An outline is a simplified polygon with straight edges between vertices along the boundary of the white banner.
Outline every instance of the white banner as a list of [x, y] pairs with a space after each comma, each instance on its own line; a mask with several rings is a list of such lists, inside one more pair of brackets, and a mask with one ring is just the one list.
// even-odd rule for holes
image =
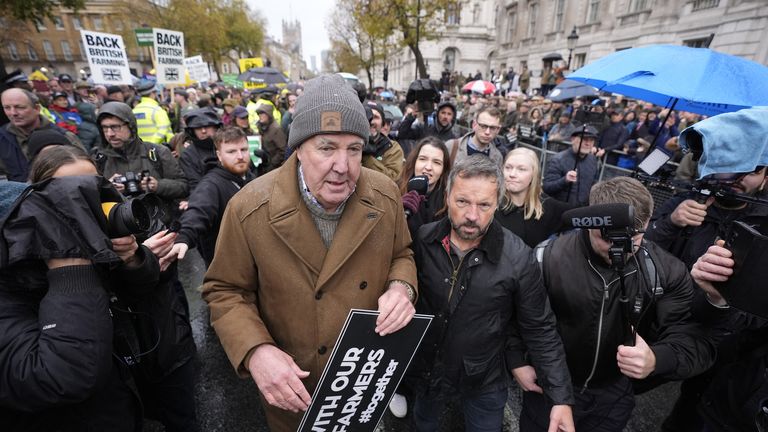
[[153, 28], [153, 32], [155, 59], [156, 63], [155, 65], [157, 82], [161, 84], [183, 84], [185, 80], [184, 73], [184, 36], [182, 32]]
[[191, 80], [202, 82], [206, 82], [210, 81], [210, 74], [208, 66], [208, 63], [204, 62], [201, 55], [190, 57], [184, 59], [184, 64], [189, 75]]
[[112, 34], [81, 30], [81, 37], [87, 58], [94, 84], [117, 85], [123, 84], [127, 85], [131, 85], [132, 81], [124, 42], [121, 36]]

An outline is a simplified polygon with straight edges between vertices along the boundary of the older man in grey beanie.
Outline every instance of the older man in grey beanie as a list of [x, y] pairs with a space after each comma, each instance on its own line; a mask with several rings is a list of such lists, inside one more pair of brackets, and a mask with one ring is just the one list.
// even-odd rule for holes
[[297, 103], [288, 144], [295, 151], [281, 167], [251, 182], [232, 198], [223, 217], [214, 258], [205, 277], [203, 297], [209, 303], [212, 324], [233, 366], [242, 377], [252, 377], [260, 390], [270, 429], [274, 431], [295, 431], [328, 360], [348, 312], [353, 308], [372, 309], [380, 311], [375, 330], [380, 337], [395, 332], [410, 322], [414, 312], [416, 270], [409, 245], [411, 241], [396, 185], [386, 175], [361, 167], [362, 150], [368, 138], [369, 126], [364, 109], [353, 90], [337, 75], [324, 75], [308, 81]]

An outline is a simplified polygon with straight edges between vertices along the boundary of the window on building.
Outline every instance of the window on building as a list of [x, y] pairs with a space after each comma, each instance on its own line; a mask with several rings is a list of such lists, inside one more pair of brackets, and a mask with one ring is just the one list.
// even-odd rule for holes
[[637, 12], [649, 9], [650, 5], [650, 0], [630, 0], [629, 7], [629, 12]]
[[586, 55], [586, 53], [577, 53], [579, 54], [575, 54], [572, 67], [571, 66], [571, 70], [575, 70], [585, 65]]
[[54, 25], [55, 23], [55, 28], [59, 30], [63, 30], [65, 29], [63, 20], [62, 19], [60, 16], [54, 16], [53, 19]]
[[77, 30], [79, 30], [83, 28], [82, 22], [81, 18], [73, 16], [72, 18], [73, 28]]
[[480, 20], [481, 6], [477, 3], [475, 3], [473, 7], [473, 13], [472, 11], [473, 19], [473, 24], [478, 24]]
[[53, 61], [55, 60], [55, 53], [52, 46], [51, 42], [48, 40], [43, 40], [42, 45], [43, 43], [43, 48], [47, 59]]
[[498, 22], [500, 13], [500, 9], [498, 5], [496, 5], [494, 13], [494, 27], [497, 28], [498, 28]]
[[457, 0], [457, 2], [453, 2], [449, 4], [446, 8], [445, 15], [445, 21], [447, 25], [460, 25], [460, 4]]
[[705, 48], [707, 44], [709, 38], [698, 38], [696, 39], [684, 40], [683, 43], [684, 46], [695, 48]]
[[85, 47], [81, 39], [79, 41], [79, 45], [80, 55], [81, 59], [85, 61], [87, 58]]
[[29, 60], [34, 61], [38, 61], [39, 57], [35, 49], [30, 42], [27, 45], [27, 52]]
[[61, 45], [63, 56], [66, 61], [73, 61], [71, 47], [68, 41], [61, 41]]
[[516, 10], [511, 10], [513, 11], [508, 11], [507, 16], [507, 23], [506, 42], [513, 42], [515, 38], [516, 31], [517, 18], [517, 14]]
[[16, 61], [20, 60], [20, 59], [17, 47], [15, 42], [11, 41], [10, 40], [7, 44], [7, 48], [9, 53], [9, 57], [13, 60], [17, 60]]
[[531, 37], [535, 36], [536, 24], [538, 16], [539, 5], [537, 3], [529, 4], [529, 17], [527, 33], [527, 37]]
[[563, 28], [563, 24], [565, 4], [565, 0], [555, 0], [555, 7], [554, 22], [553, 31], [561, 31]]
[[[39, 21], [37, 21], [34, 23], [36, 28], [38, 31], [42, 31], [47, 30], [47, 28], [43, 20]], [[0, 23], [0, 27], [5, 27], [5, 23]]]
[[719, 6], [719, 0], [694, 0], [692, 10], [695, 11], [705, 9], [714, 8]]
[[593, 23], [598, 21], [599, 17], [600, 0], [590, 0], [588, 10], [587, 19], [586, 23]]
[[104, 29], [102, 17], [95, 17], [95, 16], [91, 18], [91, 19], [95, 30], [100, 31]]
[[222, 64], [222, 72], [225, 74], [229, 74], [230, 72], [229, 63], [226, 63], [226, 62]]
[[122, 31], [124, 27], [123, 24], [123, 22], [119, 19], [114, 19], [113, 22], [115, 30], [120, 31]]

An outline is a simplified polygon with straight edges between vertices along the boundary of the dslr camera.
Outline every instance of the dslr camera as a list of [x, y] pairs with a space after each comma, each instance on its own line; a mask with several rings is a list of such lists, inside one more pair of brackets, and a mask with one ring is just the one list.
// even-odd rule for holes
[[124, 175], [119, 177], [114, 180], [114, 183], [122, 184], [124, 188], [123, 194], [129, 196], [137, 196], [143, 193], [141, 186], [141, 183], [144, 178], [149, 178], [150, 174], [149, 170], [144, 170], [138, 174], [131, 171], [126, 172]]

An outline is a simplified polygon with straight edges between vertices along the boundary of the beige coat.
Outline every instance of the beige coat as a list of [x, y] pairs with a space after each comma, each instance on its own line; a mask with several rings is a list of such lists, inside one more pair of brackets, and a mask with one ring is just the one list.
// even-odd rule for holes
[[[209, 304], [212, 324], [232, 364], [243, 377], [249, 376], [243, 364], [249, 351], [260, 344], [271, 343], [293, 356], [299, 367], [311, 373], [304, 383], [311, 395], [331, 352], [350, 308], [377, 309], [377, 300], [384, 292], [388, 281], [396, 279], [405, 281], [416, 287], [416, 269], [409, 246], [411, 242], [397, 186], [382, 174], [363, 168], [354, 193], [348, 200], [330, 249], [326, 249], [299, 191], [297, 173], [297, 158], [294, 154], [282, 167], [249, 183], [230, 202], [224, 214], [213, 261], [205, 277], [203, 297]], [[271, 431], [295, 431], [301, 416], [265, 405]]]

